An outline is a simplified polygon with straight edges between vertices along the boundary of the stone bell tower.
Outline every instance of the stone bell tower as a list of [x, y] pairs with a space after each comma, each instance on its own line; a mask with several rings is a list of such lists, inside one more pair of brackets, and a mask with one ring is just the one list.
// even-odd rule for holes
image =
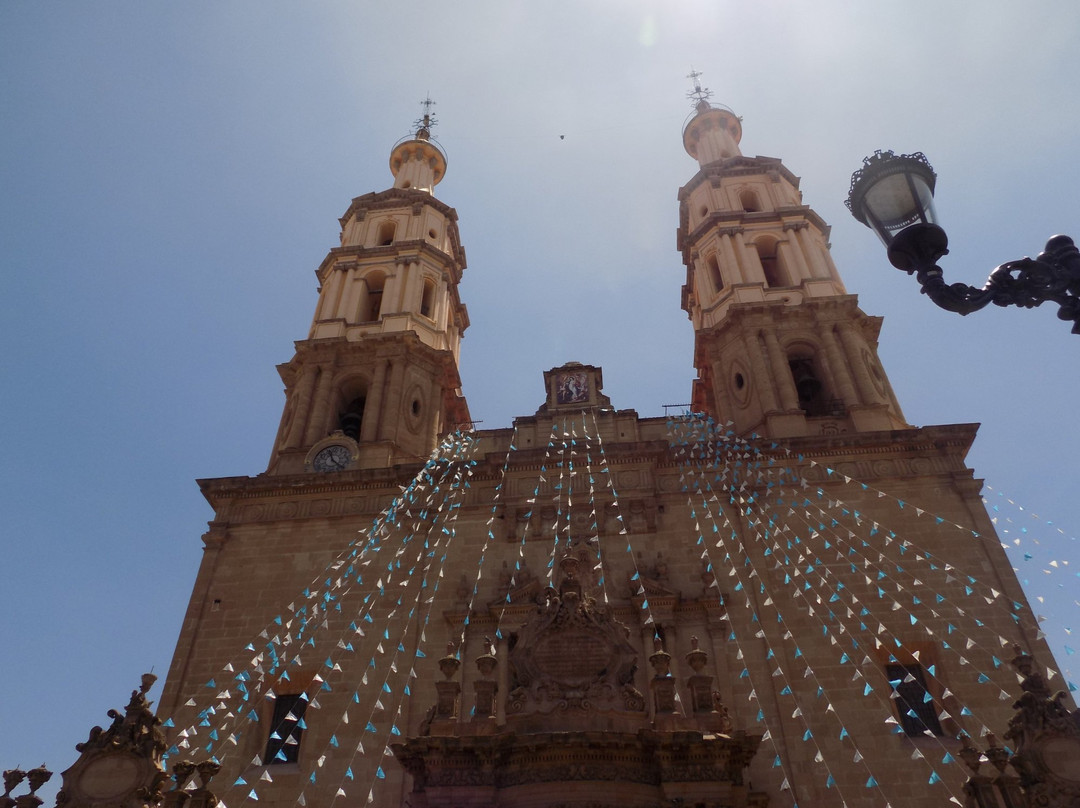
[[308, 339], [297, 342], [294, 358], [277, 368], [285, 384], [286, 403], [268, 470], [272, 474], [384, 467], [426, 456], [435, 446], [439, 435], [470, 421], [467, 405], [460, 392], [459, 351], [461, 337], [470, 322], [457, 290], [466, 262], [458, 231], [456, 211], [433, 197], [433, 188], [445, 176], [446, 156], [430, 135], [434, 120], [429, 101], [413, 135], [402, 140], [391, 151], [390, 167], [394, 177], [393, 188], [355, 198], [341, 219], [341, 246], [332, 249], [317, 270], [320, 293]]
[[687, 272], [681, 301], [695, 328], [695, 365], [699, 374], [693, 389], [693, 409], [733, 423], [738, 433], [780, 437], [899, 429], [907, 426], [876, 352], [881, 319], [864, 314], [846, 291], [828, 250], [829, 227], [802, 199], [798, 179], [777, 158], [743, 156], [739, 147], [742, 134], [741, 120], [731, 110], [709, 104], [709, 91], [694, 83], [695, 110], [683, 131], [684, 147], [701, 168], [679, 192], [678, 244]]

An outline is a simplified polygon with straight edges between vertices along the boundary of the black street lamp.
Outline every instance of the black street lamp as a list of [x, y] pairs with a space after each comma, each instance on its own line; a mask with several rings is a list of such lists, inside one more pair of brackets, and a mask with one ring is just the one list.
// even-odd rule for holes
[[936, 174], [922, 153], [896, 156], [892, 151], [876, 151], [852, 176], [847, 206], [855, 218], [872, 229], [887, 247], [889, 261], [899, 269], [915, 274], [922, 289], [939, 307], [964, 315], [983, 308], [988, 304], [1033, 308], [1048, 300], [1059, 304], [1058, 318], [1073, 322], [1072, 333], [1080, 334], [1080, 252], [1068, 236], [1057, 235], [1049, 239], [1043, 252], [1033, 259], [1027, 257], [1003, 264], [995, 269], [981, 289], [961, 283], [946, 284], [936, 262], [949, 251], [946, 233], [938, 224], [933, 202]]

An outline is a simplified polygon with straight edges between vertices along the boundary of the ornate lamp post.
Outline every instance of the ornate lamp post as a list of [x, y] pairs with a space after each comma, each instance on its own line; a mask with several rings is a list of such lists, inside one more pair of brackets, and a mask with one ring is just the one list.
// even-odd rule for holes
[[864, 159], [863, 167], [854, 172], [846, 205], [856, 219], [870, 227], [886, 246], [890, 262], [897, 268], [916, 275], [922, 289], [939, 307], [965, 315], [993, 303], [1000, 306], [1015, 305], [1030, 309], [1050, 300], [1059, 305], [1058, 318], [1073, 322], [1072, 333], [1080, 334], [1080, 252], [1069, 237], [1059, 234], [1049, 239], [1043, 252], [1033, 259], [1027, 257], [1003, 264], [993, 271], [981, 289], [961, 283], [947, 284], [936, 262], [949, 251], [946, 233], [938, 224], [933, 202], [936, 174], [922, 153], [896, 156], [892, 151], [878, 152]]

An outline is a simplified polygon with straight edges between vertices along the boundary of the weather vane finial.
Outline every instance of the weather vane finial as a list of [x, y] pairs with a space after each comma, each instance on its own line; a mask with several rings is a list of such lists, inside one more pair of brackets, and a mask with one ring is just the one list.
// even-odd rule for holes
[[425, 140], [430, 137], [430, 130], [439, 123], [430, 109], [437, 104], [432, 100], [428, 94], [423, 102], [419, 102], [424, 109], [424, 115], [414, 122], [417, 137]]
[[712, 91], [707, 88], [703, 88], [699, 80], [703, 74], [692, 67], [690, 72], [687, 76], [693, 83], [693, 89], [687, 93], [686, 97], [694, 102], [695, 108], [700, 108], [703, 104], [708, 106], [708, 100], [712, 95]]

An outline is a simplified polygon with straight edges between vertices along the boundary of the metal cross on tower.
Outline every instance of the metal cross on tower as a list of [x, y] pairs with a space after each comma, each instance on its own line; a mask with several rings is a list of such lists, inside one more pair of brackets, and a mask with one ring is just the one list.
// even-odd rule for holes
[[430, 109], [437, 104], [427, 95], [425, 99], [420, 103], [424, 110], [423, 116], [414, 122], [418, 135], [422, 132], [426, 135], [430, 135], [430, 130], [439, 123]]
[[702, 73], [692, 68], [690, 73], [686, 76], [693, 82], [693, 89], [687, 93], [686, 97], [694, 102], [696, 106], [707, 102], [712, 95], [712, 90], [702, 87], [699, 79]]

